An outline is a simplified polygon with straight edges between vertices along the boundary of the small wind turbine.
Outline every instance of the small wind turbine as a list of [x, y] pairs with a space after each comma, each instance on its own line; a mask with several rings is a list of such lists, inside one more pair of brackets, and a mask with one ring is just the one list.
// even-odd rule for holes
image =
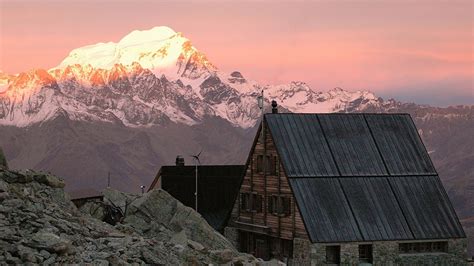
[[201, 151], [196, 155], [189, 155], [194, 159], [195, 163], [195, 210], [197, 213], [198, 209], [198, 164], [201, 165], [199, 157], [200, 156], [202, 152], [202, 148]]

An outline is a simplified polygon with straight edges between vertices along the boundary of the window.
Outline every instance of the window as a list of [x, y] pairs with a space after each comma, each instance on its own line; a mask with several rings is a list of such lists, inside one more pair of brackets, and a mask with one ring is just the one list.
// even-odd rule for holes
[[448, 248], [447, 242], [432, 242], [431, 248], [432, 252], [447, 252]]
[[286, 216], [290, 215], [291, 211], [291, 199], [290, 197], [275, 195], [270, 195], [267, 200], [268, 204], [268, 212], [273, 214], [277, 216]]
[[333, 264], [339, 264], [340, 262], [340, 246], [326, 246], [326, 263]]
[[263, 171], [263, 155], [258, 155], [257, 158], [257, 173], [262, 173]]
[[[277, 156], [273, 156], [267, 155], [266, 158], [266, 162], [265, 169], [266, 173], [272, 175], [276, 175], [277, 171]], [[263, 173], [263, 155], [258, 155], [257, 158], [257, 173]]]
[[366, 245], [359, 245], [359, 262], [364, 263], [372, 263], [372, 245], [368, 244], [364, 244]]
[[253, 192], [249, 193], [241, 193], [241, 210], [247, 211], [250, 212], [261, 212], [262, 210], [262, 196], [257, 194], [256, 192]]
[[405, 243], [400, 243], [399, 246], [399, 253], [405, 254], [418, 253], [426, 253], [443, 252], [447, 252], [447, 242], [445, 241], [438, 241], [436, 242], [427, 242]]

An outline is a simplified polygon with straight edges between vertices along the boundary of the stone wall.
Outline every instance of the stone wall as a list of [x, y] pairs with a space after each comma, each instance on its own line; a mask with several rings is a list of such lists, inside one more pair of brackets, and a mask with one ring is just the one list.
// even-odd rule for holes
[[389, 266], [396, 265], [397, 260], [399, 255], [399, 246], [398, 242], [388, 241], [381, 241], [379, 242], [374, 242], [373, 245], [373, 261], [374, 265], [385, 265]]
[[359, 244], [373, 244], [373, 265], [387, 266], [430, 265], [467, 265], [466, 257], [467, 251], [467, 239], [452, 239], [448, 241], [448, 253], [431, 253], [409, 254], [399, 254], [399, 246], [398, 242], [388, 241], [381, 241], [370, 243], [342, 243], [320, 244], [319, 243], [311, 244], [308, 240], [300, 239], [294, 239], [294, 245], [292, 265], [310, 265], [314, 266], [325, 265], [326, 253], [326, 246], [331, 245], [340, 245], [340, 265], [358, 265], [359, 255], [358, 248]]
[[293, 238], [293, 259], [289, 261], [291, 262], [288, 264], [293, 265], [303, 265], [301, 266], [311, 265], [311, 263], [313, 259], [313, 255], [312, 246], [310, 241], [306, 239], [297, 238]]
[[467, 239], [452, 239], [448, 241], [448, 253], [439, 253], [435, 254], [431, 253], [419, 254], [411, 255], [413, 254], [400, 254], [396, 261], [397, 265], [427, 265], [425, 266], [437, 265], [441, 266], [446, 265], [468, 265], [467, 260]]

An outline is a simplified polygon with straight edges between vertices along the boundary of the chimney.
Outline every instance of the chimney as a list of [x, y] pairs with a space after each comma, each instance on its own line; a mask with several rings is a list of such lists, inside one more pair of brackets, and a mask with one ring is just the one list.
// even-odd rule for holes
[[176, 166], [184, 166], [185, 164], [184, 158], [180, 155], [179, 154], [176, 158], [176, 163], [175, 161]]
[[274, 100], [272, 100], [271, 104], [272, 108], [272, 112], [273, 114], [277, 114], [278, 113], [277, 102]]

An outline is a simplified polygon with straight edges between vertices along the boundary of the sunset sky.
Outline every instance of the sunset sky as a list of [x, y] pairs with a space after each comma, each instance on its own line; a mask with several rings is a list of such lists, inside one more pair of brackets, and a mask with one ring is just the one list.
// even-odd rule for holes
[[56, 66], [74, 48], [100, 42], [118, 41], [132, 30], [141, 30], [163, 25], [182, 33], [219, 68], [224, 71], [238, 70], [247, 78], [266, 84], [279, 84], [297, 80], [307, 82], [315, 90], [326, 90], [336, 87], [352, 90], [368, 89], [385, 98], [393, 97], [399, 100], [445, 106], [452, 104], [474, 104], [474, 69], [473, 46], [474, 7], [473, 1], [411, 1], [407, 0], [387, 1], [258, 1], [176, 1], [172, 2], [136, 1], [10, 1], [0, 0], [0, 70], [12, 74], [35, 68], [50, 68]]

